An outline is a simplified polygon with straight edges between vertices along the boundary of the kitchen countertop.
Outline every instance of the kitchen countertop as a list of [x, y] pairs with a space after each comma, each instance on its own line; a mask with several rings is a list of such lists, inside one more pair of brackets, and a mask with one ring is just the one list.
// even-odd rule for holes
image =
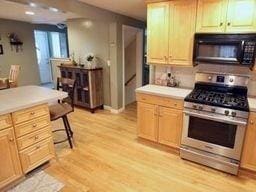
[[41, 104], [54, 102], [60, 99], [66, 98], [68, 95], [67, 93], [46, 88], [37, 86], [22, 86], [20, 87], [3, 90], [0, 91], [0, 115], [14, 112], [20, 110], [35, 106]]
[[256, 98], [250, 97], [248, 99], [249, 104], [249, 108], [251, 112], [256, 112]]
[[183, 99], [193, 90], [191, 89], [175, 88], [171, 87], [155, 85], [147, 85], [136, 89], [137, 94], [138, 93], [142, 93], [155, 95], [159, 96], [168, 97], [176, 99]]

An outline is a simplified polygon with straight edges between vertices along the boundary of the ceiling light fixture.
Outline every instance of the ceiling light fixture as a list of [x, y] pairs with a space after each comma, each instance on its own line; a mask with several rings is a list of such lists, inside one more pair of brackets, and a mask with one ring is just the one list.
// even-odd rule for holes
[[58, 12], [59, 10], [58, 9], [53, 7], [49, 7], [49, 10], [54, 12]]
[[30, 1], [29, 6], [33, 7], [37, 7], [37, 5], [35, 3], [31, 2]]
[[35, 15], [35, 13], [31, 11], [26, 11], [25, 14], [28, 15]]

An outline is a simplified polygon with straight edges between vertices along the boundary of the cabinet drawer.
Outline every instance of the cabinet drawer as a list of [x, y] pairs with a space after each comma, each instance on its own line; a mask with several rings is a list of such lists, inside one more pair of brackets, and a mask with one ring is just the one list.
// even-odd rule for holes
[[21, 159], [22, 168], [24, 173], [27, 173], [37, 167], [48, 161], [54, 157], [54, 148], [52, 139], [48, 139], [24, 150], [20, 152], [20, 161]]
[[11, 117], [8, 113], [8, 115], [4, 115], [0, 116], [0, 130], [2, 130], [8, 128], [12, 126], [12, 122]]
[[46, 116], [45, 116], [31, 120], [27, 122], [16, 125], [15, 124], [15, 129], [16, 137], [20, 137], [27, 134], [41, 129], [50, 125], [50, 120], [48, 115]]
[[153, 104], [161, 106], [169, 107], [177, 109], [183, 109], [183, 100], [174, 99], [165, 97], [163, 97], [152, 95], [137, 93], [136, 98], [138, 102], [142, 102], [146, 103]]
[[38, 106], [23, 110], [13, 113], [13, 121], [15, 125], [16, 125], [23, 122], [28, 121], [29, 121], [38, 117], [43, 116], [49, 114], [49, 112], [48, 105], [41, 105], [39, 106]]
[[35, 144], [46, 139], [51, 137], [52, 136], [51, 129], [50, 127], [47, 127], [43, 129], [32, 133], [22, 137], [17, 140], [18, 148], [20, 150], [22, 150]]

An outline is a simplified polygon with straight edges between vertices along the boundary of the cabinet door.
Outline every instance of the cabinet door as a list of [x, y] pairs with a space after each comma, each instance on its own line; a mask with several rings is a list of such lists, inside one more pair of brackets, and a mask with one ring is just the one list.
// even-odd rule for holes
[[173, 147], [178, 148], [180, 147], [180, 143], [182, 127], [182, 110], [178, 110], [164, 107], [159, 107], [159, 135], [158, 139], [159, 143], [167, 145]]
[[256, 1], [254, 0], [230, 0], [229, 3], [228, 8], [227, 25], [226, 32], [256, 32], [256, 15], [255, 17], [256, 9]]
[[197, 0], [186, 1], [188, 0], [179, 0], [170, 2], [169, 21], [169, 56], [168, 60], [169, 60], [168, 64], [181, 65], [192, 65], [193, 42], [194, 38], [195, 29], [196, 15], [196, 10]]
[[157, 127], [158, 121], [157, 106], [155, 105], [144, 103], [138, 102], [138, 136], [152, 141], [157, 141], [157, 135], [158, 125]]
[[0, 169], [0, 189], [6, 185], [17, 179], [22, 175], [21, 168], [16, 145], [13, 129], [7, 129], [0, 131], [0, 160], [1, 164]]
[[249, 119], [246, 133], [243, 150], [242, 156], [241, 167], [254, 171], [256, 171], [256, 113], [251, 113]]
[[169, 8], [169, 2], [163, 2], [161, 3], [153, 3], [148, 5], [148, 25], [147, 34], [148, 42], [147, 40], [148, 45], [147, 50], [147, 55], [148, 63], [153, 64], [167, 64], [168, 50], [168, 40]]
[[198, 3], [197, 18], [196, 27], [196, 31], [199, 32], [214, 32], [212, 33], [220, 32], [224, 32], [225, 30], [226, 20], [227, 4], [227, 0], [199, 0]]

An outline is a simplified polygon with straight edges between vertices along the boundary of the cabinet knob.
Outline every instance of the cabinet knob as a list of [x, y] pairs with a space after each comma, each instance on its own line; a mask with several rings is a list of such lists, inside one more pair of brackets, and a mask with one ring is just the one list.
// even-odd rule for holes
[[223, 26], [223, 22], [222, 23], [221, 21], [220, 26]]
[[40, 148], [39, 144], [37, 147], [36, 145], [36, 149], [39, 149]]
[[9, 140], [10, 142], [14, 142], [14, 138], [10, 138]]
[[33, 124], [34, 129], [36, 126], [37, 128], [37, 124]]
[[229, 22], [226, 24], [229, 26], [232, 24]]
[[40, 136], [35, 136], [35, 140], [37, 140], [39, 137]]
[[36, 112], [31, 112], [30, 115], [34, 115], [35, 113]]
[[250, 120], [250, 124], [252, 124], [253, 126], [254, 122], [253, 120], [252, 120]]

